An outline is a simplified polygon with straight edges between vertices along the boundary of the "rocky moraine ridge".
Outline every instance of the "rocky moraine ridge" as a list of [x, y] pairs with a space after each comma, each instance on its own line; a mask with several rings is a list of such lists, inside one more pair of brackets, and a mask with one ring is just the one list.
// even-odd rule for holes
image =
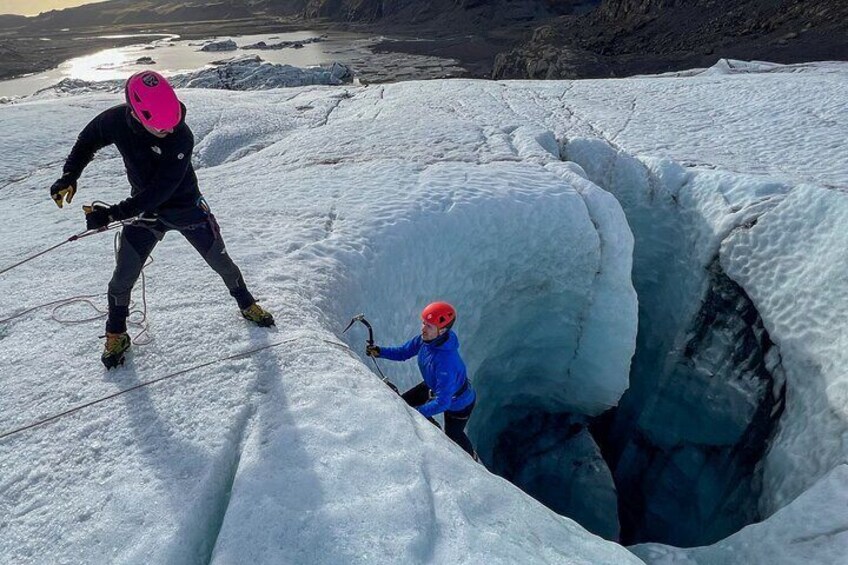
[[496, 78], [568, 79], [614, 77], [710, 67], [720, 58], [794, 63], [817, 60], [843, 60], [848, 58], [848, 3], [829, 0], [746, 0], [735, 2], [724, 0], [603, 0], [593, 11], [580, 15], [569, 15], [553, 18], [535, 29], [530, 40], [497, 56], [492, 74]]

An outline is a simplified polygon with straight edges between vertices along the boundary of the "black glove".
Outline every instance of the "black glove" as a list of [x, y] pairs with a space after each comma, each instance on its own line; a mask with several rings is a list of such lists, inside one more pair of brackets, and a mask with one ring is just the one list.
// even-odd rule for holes
[[112, 210], [115, 207], [109, 206], [104, 206], [96, 203], [95, 205], [83, 207], [86, 215], [86, 226], [88, 230], [97, 230], [106, 227], [109, 223], [113, 221]]
[[365, 351], [367, 356], [371, 357], [376, 358], [380, 356], [380, 347], [375, 345], [367, 345]]
[[76, 183], [66, 176], [64, 176], [52, 184], [50, 189], [51, 197], [57, 205], [58, 207], [62, 208], [64, 203], [66, 202], [70, 204], [75, 194], [77, 188]]

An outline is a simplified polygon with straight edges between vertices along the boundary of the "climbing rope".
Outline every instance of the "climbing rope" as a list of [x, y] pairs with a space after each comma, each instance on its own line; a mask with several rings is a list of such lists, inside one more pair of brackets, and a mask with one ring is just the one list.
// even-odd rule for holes
[[[9, 317], [0, 320], [0, 324], [9, 322], [36, 310], [53, 306], [50, 318], [61, 324], [79, 324], [102, 319], [108, 315], [108, 311], [100, 309], [92, 300], [103, 296], [103, 293], [93, 295], [82, 295], [57, 300], [34, 306]], [[150, 257], [142, 268], [141, 275], [142, 309], [135, 309], [135, 302], [130, 303], [130, 317], [140, 314], [140, 320], [128, 320], [128, 325], [141, 329], [132, 338], [133, 343], [138, 346], [147, 345], [153, 341], [149, 334], [149, 326], [147, 319], [146, 282], [145, 269], [154, 261]], [[88, 230], [75, 235], [57, 245], [28, 257], [21, 261], [1, 271], [0, 275], [54, 250], [68, 243], [103, 232], [116, 229], [133, 222], [131, 221], [122, 221], [113, 223], [102, 229], [96, 230]], [[59, 310], [78, 303], [86, 304], [91, 307], [97, 314], [91, 317], [79, 319], [66, 319], [58, 316]], [[113, 248], [116, 259], [120, 248], [120, 233], [115, 233]]]
[[[259, 352], [309, 337], [307, 335], [290, 338], [232, 355], [189, 367], [158, 378], [143, 382], [131, 387], [80, 405], [29, 424], [4, 432], [0, 436], [0, 441], [30, 429], [52, 422], [61, 418], [115, 398], [136, 390], [144, 388], [160, 382], [178, 377], [199, 369], [227, 361], [251, 356]], [[322, 342], [349, 350], [348, 346], [340, 342], [326, 339], [320, 339]]]
[[103, 228], [95, 230], [88, 230], [74, 235], [62, 242], [28, 257], [10, 266], [0, 270], [1, 275], [37, 258], [53, 251], [69, 243], [107, 231], [115, 229], [124, 225], [127, 221], [121, 221], [112, 223]]
[[[142, 383], [69, 409], [54, 415], [0, 434], [0, 440], [48, 423], [131, 392], [160, 382], [178, 377], [199, 369], [227, 361], [251, 356], [261, 351], [273, 348], [305, 338], [305, 336], [298, 336], [239, 353], [200, 364]], [[59, 323], [68, 324], [82, 323], [100, 319], [108, 313], [98, 308], [91, 300], [102, 296], [102, 294], [80, 296], [58, 300], [32, 307], [10, 317], [0, 320], [0, 324], [16, 319], [38, 309], [53, 306], [51, 318]], [[110, 224], [106, 227], [98, 230], [88, 230], [72, 236], [66, 240], [45, 250], [28, 257], [23, 260], [0, 271], [1, 275], [36, 258], [55, 250], [68, 243], [125, 225], [132, 221], [123, 221]], [[146, 289], [144, 269], [152, 262], [151, 258], [142, 269], [142, 310], [133, 310], [130, 314], [141, 313], [141, 320], [131, 323], [142, 328], [133, 341], [138, 345], [145, 345], [152, 341], [148, 333], [148, 339], [139, 343], [138, 338], [148, 332], [147, 318]], [[83, 319], [69, 320], [60, 318], [57, 313], [60, 309], [79, 302], [87, 304], [97, 312], [97, 316]], [[350, 350], [346, 344], [326, 339], [319, 339], [323, 342]], [[119, 251], [120, 234], [116, 234], [114, 248], [116, 256]]]

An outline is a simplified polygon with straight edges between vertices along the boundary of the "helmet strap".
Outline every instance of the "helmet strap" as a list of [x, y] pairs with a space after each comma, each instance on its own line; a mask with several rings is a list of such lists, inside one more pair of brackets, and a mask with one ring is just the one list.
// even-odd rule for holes
[[437, 347], [442, 345], [448, 340], [449, 336], [449, 331], [447, 331], [447, 328], [443, 328], [445, 330], [443, 334], [440, 328], [440, 335], [432, 340], [424, 342], [429, 344], [428, 345]]

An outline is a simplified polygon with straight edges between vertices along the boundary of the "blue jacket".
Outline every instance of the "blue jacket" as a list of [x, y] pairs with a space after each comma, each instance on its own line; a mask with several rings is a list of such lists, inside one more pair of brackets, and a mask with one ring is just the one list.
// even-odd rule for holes
[[399, 347], [380, 347], [380, 357], [396, 361], [403, 361], [417, 355], [419, 369], [425, 382], [430, 389], [432, 396], [431, 400], [418, 408], [419, 413], [428, 418], [446, 411], [460, 411], [473, 403], [476, 399], [476, 393], [469, 383], [464, 392], [456, 397], [467, 381], [466, 368], [458, 352], [459, 342], [455, 334], [449, 330], [447, 340], [436, 339], [437, 344], [424, 342], [420, 334]]

